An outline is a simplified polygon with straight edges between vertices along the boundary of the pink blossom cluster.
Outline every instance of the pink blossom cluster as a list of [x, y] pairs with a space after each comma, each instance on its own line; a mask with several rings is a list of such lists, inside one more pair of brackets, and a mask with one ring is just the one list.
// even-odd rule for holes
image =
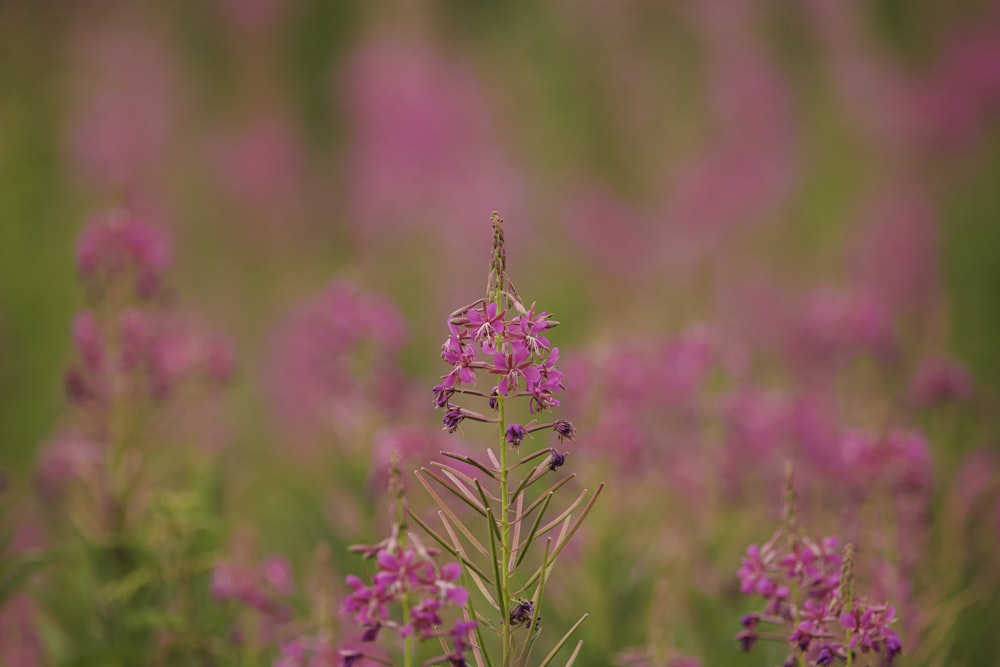
[[479, 212], [499, 201], [515, 202], [524, 186], [498, 137], [492, 98], [467, 59], [457, 59], [441, 48], [404, 32], [387, 31], [361, 43], [345, 64], [336, 94], [344, 99], [351, 140], [346, 158], [347, 202], [356, 240], [365, 249], [386, 242], [398, 243], [398, 236], [432, 223], [438, 232], [452, 264], [468, 260], [464, 249], [476, 238], [476, 227], [467, 223]]
[[120, 312], [117, 317], [100, 323], [96, 314], [86, 310], [78, 313], [73, 321], [72, 333], [79, 361], [67, 373], [67, 391], [72, 399], [81, 404], [105, 404], [113, 400], [112, 393], [120, 390], [121, 383], [125, 382], [136, 392], [131, 395], [160, 400], [177, 391], [183, 386], [192, 383], [207, 383], [210, 387], [226, 384], [234, 370], [233, 352], [228, 338], [200, 330], [197, 326], [170, 313], [152, 312], [130, 307]]
[[[205, 395], [227, 383], [234, 373], [234, 354], [229, 339], [166, 307], [163, 283], [172, 260], [171, 242], [165, 232], [133, 212], [116, 211], [93, 219], [80, 235], [77, 245], [77, 267], [81, 280], [90, 293], [92, 308], [80, 310], [74, 318], [70, 332], [76, 355], [65, 375], [65, 391], [76, 411], [76, 421], [41, 450], [38, 471], [39, 488], [48, 500], [59, 500], [73, 483], [84, 482], [90, 493], [97, 493], [106, 475], [106, 448], [114, 427], [114, 415], [125, 409], [137, 418], [153, 418], [155, 411], [140, 409], [155, 405], [162, 409], [180, 404], [172, 400], [188, 393]], [[192, 412], [183, 422], [186, 429], [197, 422]]]
[[362, 289], [346, 280], [334, 280], [325, 290], [298, 306], [278, 327], [268, 370], [272, 401], [281, 425], [301, 441], [317, 433], [327, 437], [331, 432], [343, 442], [351, 441], [359, 428], [388, 410], [398, 408], [401, 396], [398, 357], [407, 335], [405, 323], [397, 307], [383, 295]]
[[171, 244], [165, 232], [132, 212], [116, 211], [96, 218], [83, 230], [77, 244], [77, 269], [82, 281], [96, 301], [94, 310], [83, 310], [73, 319], [72, 334], [78, 360], [67, 374], [67, 389], [71, 398], [80, 403], [106, 404], [124, 391], [123, 383], [140, 395], [161, 399], [188, 382], [203, 380], [213, 384], [225, 384], [233, 372], [233, 353], [228, 339], [204, 331], [157, 304], [150, 308], [136, 301], [161, 296], [163, 280], [172, 262]]
[[938, 357], [926, 359], [922, 362], [911, 380], [909, 390], [911, 402], [917, 407], [924, 408], [949, 403], [959, 403], [969, 400], [973, 394], [974, 384], [969, 370], [958, 361]]
[[95, 218], [82, 232], [77, 242], [76, 253], [77, 270], [85, 286], [98, 293], [103, 293], [121, 283], [131, 287], [139, 297], [152, 297], [159, 289], [163, 278], [173, 262], [172, 246], [165, 232], [131, 211], [116, 211]]
[[213, 570], [211, 589], [213, 596], [219, 601], [232, 600], [266, 613], [272, 613], [283, 608], [282, 600], [292, 595], [294, 588], [291, 567], [287, 559], [282, 556], [271, 556], [261, 560], [256, 566], [232, 562], [219, 562]]
[[[439, 567], [433, 559], [433, 552], [425, 549], [417, 543], [415, 547], [405, 548], [396, 540], [387, 540], [373, 552], [378, 568], [369, 583], [351, 574], [345, 579], [352, 592], [344, 600], [343, 609], [363, 630], [361, 642], [374, 642], [383, 626], [397, 629], [401, 637], [413, 636], [421, 640], [450, 636], [453, 649], [444, 657], [453, 665], [465, 665], [464, 653], [470, 647], [469, 634], [477, 625], [474, 621], [457, 620], [446, 634], [440, 630], [445, 624], [442, 614], [450, 607], [464, 609], [469, 597], [468, 591], [457, 583], [461, 576], [461, 566], [456, 562], [449, 562]], [[391, 619], [390, 605], [403, 604], [406, 609], [406, 622]]]
[[[497, 303], [482, 299], [453, 313], [448, 321], [449, 335], [442, 347], [441, 358], [453, 367], [434, 388], [436, 406], [445, 409], [444, 426], [453, 433], [464, 419], [487, 422], [491, 419], [451, 402], [456, 393], [485, 398], [493, 410], [498, 408], [498, 398], [527, 398], [530, 414], [541, 413], [561, 405], [555, 394], [565, 389], [562, 383], [563, 373], [555, 367], [559, 357], [559, 349], [552, 346], [545, 333], [557, 324], [544, 311], [536, 314], [534, 306], [527, 309], [515, 301], [516, 314], [507, 319], [508, 311], [500, 311]], [[506, 440], [513, 446], [519, 446], [528, 433], [548, 428], [554, 429], [561, 441], [576, 435], [572, 425], [562, 419], [540, 425], [533, 420], [528, 425], [512, 424], [507, 426]], [[482, 373], [496, 381], [487, 392], [474, 387]]]
[[[830, 536], [817, 543], [805, 538], [794, 538], [786, 551], [776, 545], [778, 534], [764, 546], [750, 545], [737, 573], [742, 593], [763, 598], [766, 602], [762, 611], [744, 615], [741, 620], [742, 629], [736, 636], [741, 649], [749, 653], [759, 639], [773, 639], [786, 642], [794, 650], [785, 664], [796, 664], [796, 656], [815, 666], [823, 666], [847, 663], [849, 653], [853, 664], [889, 664], [902, 652], [902, 645], [896, 632], [890, 627], [896, 620], [894, 607], [887, 604], [870, 604], [853, 592], [852, 555], [845, 564], [837, 550], [838, 539]], [[780, 628], [777, 632], [762, 632], [763, 624]]]

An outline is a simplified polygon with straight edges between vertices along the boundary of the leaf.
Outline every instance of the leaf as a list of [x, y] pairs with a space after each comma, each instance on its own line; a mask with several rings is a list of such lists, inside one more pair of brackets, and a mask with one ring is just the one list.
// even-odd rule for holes
[[429, 476], [454, 495], [471, 507], [482, 516], [485, 516], [485, 510], [480, 503], [478, 499], [474, 497], [467, 487], [456, 478], [452, 478], [456, 485], [454, 486], [426, 467], [422, 467], [420, 471]]
[[521, 552], [519, 555], [512, 571], [517, 569], [523, 560], [535, 537], [540, 523], [554, 494], [551, 492], [546, 495], [542, 506], [533, 523]]
[[513, 504], [514, 500], [529, 486], [543, 477], [548, 470], [549, 463], [543, 461], [530, 472], [521, 482], [510, 497], [510, 503]]
[[439, 516], [453, 541], [455, 546], [462, 558], [464, 563], [470, 565], [469, 570], [474, 582], [487, 601], [495, 608], [499, 611], [500, 608], [487, 589], [484, 583], [495, 584], [477, 567], [472, 565], [468, 558], [461, 544], [443, 513], [439, 511]]
[[[552, 565], [562, 550], [578, 529], [586, 517], [589, 513], [605, 485], [601, 483], [583, 510], [581, 514], [571, 526], [563, 531], [560, 535], [549, 563], [543, 563], [519, 590], [521, 593], [539, 578], [543, 569]], [[565, 521], [569, 522], [569, 516]]]
[[537, 451], [522, 458], [510, 468], [512, 470], [541, 456], [545, 454], [550, 454], [552, 450], [548, 449], [541, 449]]
[[[540, 578], [539, 583], [532, 598], [536, 619], [540, 618], [540, 611], [545, 585], [548, 578], [547, 574]], [[535, 626], [536, 631], [526, 640], [522, 650], [523, 657], [522, 664], [526, 664], [534, 645], [540, 634], [540, 626]], [[547, 539], [542, 563], [547, 562], [552, 544], [552, 538]]]
[[[507, 567], [509, 572], [513, 572], [516, 561], [517, 563], [516, 556], [520, 546], [521, 524], [519, 521], [513, 525], [513, 531], [509, 561], [509, 562], [503, 566]], [[523, 508], [523, 495], [518, 496], [517, 513], [520, 513]]]
[[540, 529], [539, 534], [543, 535], [560, 523], [581, 503], [586, 496], [587, 492], [585, 489], [561, 514]]
[[501, 468], [500, 462], [497, 459], [491, 448], [487, 448], [487, 453], [489, 457], [492, 464], [494, 465], [495, 469], [500, 470]]
[[415, 475], [441, 510], [452, 520], [470, 543], [481, 553], [486, 557], [490, 554], [486, 549], [474, 536], [471, 532], [450, 508], [440, 497], [420, 474], [420, 471], [416, 471]]
[[[496, 541], [493, 530], [489, 531], [492, 556], [492, 563], [494, 568], [495, 584], [497, 596], [497, 601], [501, 604], [500, 610], [505, 623], [507, 619], [508, 604], [503, 591], [503, 582], [500, 571], [500, 556], [497, 554]], [[491, 523], [495, 524], [491, 507], [487, 508], [488, 518]]]
[[574, 650], [566, 664], [565, 667], [572, 667], [583, 645], [583, 641], [581, 638], [578, 642]]
[[[545, 667], [553, 660], [555, 656], [568, 640], [575, 631], [589, 615], [585, 613], [567, 632], [552, 649], [538, 666], [541, 667]], [[571, 659], [571, 660], [575, 660], [575, 656], [579, 649], [579, 645], [582, 644], [582, 640], [581, 640]]]
[[496, 471], [492, 470], [477, 460], [469, 456], [456, 454], [456, 453], [442, 451], [440, 452], [443, 456], [469, 464], [479, 469], [493, 479], [496, 480]]
[[575, 472], [566, 477], [561, 479], [553, 485], [528, 506], [521, 515], [515, 517], [511, 522], [519, 522], [541, 504], [547, 494], [553, 493], [575, 477]]
[[[459, 558], [463, 565], [464, 565], [488, 581], [490, 581], [473, 562], [468, 559], [464, 552], [460, 547], [456, 551], [456, 548], [448, 543], [435, 531], [431, 528], [415, 513], [408, 508], [407, 513], [414, 521], [451, 555]], [[450, 528], [446, 523], [446, 528]]]

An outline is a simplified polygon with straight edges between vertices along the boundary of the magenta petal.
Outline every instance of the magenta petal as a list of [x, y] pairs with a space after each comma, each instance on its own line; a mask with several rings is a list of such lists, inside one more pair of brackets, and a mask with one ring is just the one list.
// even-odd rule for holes
[[467, 603], [469, 595], [467, 590], [463, 587], [450, 587], [447, 593], [447, 599], [454, 604], [461, 607]]

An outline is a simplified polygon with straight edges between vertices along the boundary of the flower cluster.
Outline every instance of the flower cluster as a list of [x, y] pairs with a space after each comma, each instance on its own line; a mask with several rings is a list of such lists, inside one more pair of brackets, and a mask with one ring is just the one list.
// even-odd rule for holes
[[[805, 538], [792, 539], [787, 550], [780, 550], [776, 544], [780, 532], [764, 546], [750, 545], [738, 571], [741, 593], [764, 598], [765, 604], [762, 611], [744, 615], [741, 619], [742, 630], [735, 637], [742, 651], [749, 652], [759, 639], [774, 639], [787, 642], [793, 649], [785, 665], [804, 664], [823, 666], [838, 664], [889, 664], [903, 651], [897, 633], [889, 627], [896, 620], [894, 608], [887, 604], [870, 604], [853, 593], [853, 547], [848, 545], [842, 557], [837, 551], [838, 539], [830, 536], [817, 543]], [[760, 631], [761, 624], [777, 625], [784, 630], [777, 633]]]
[[272, 408], [287, 438], [295, 445], [312, 442], [317, 434], [327, 444], [332, 433], [341, 444], [362, 441], [361, 437], [371, 420], [389, 410], [396, 410], [404, 392], [400, 392], [399, 354], [407, 337], [406, 324], [397, 307], [385, 296], [362, 288], [346, 280], [336, 279], [321, 292], [298, 305], [277, 327], [266, 371]]
[[100, 293], [108, 290], [118, 283], [127, 283], [138, 296], [151, 297], [159, 290], [163, 277], [172, 264], [173, 257], [169, 239], [163, 231], [130, 212], [117, 211], [94, 219], [79, 237], [76, 249], [76, 256], [78, 273], [88, 288]]
[[[471, 395], [486, 399], [491, 409], [498, 410], [500, 399], [527, 398], [530, 413], [535, 415], [561, 405], [556, 394], [565, 388], [562, 382], [563, 374], [556, 366], [559, 359], [559, 348], [553, 347], [545, 333], [558, 324], [544, 311], [536, 313], [534, 305], [526, 309], [514, 294], [504, 293], [511, 309], [501, 311], [497, 301], [481, 299], [454, 312], [448, 319], [449, 336], [442, 346], [441, 358], [453, 367], [434, 388], [436, 406], [445, 410], [443, 422], [448, 432], [454, 432], [464, 419], [494, 423], [498, 421], [452, 403], [455, 394]], [[507, 443], [518, 448], [528, 433], [546, 429], [554, 430], [561, 440], [572, 439], [576, 430], [565, 420], [542, 423], [532, 420], [528, 425], [508, 423], [505, 433]], [[484, 374], [496, 381], [487, 392], [476, 388], [478, 380]]]
[[282, 644], [280, 655], [277, 660], [273, 663], [273, 667], [337, 667], [341, 665], [348, 667], [358, 663], [361, 655], [349, 649], [337, 649], [328, 639], [321, 637], [300, 637]]
[[219, 562], [213, 570], [211, 589], [212, 595], [219, 601], [234, 601], [280, 620], [286, 620], [290, 613], [286, 603], [288, 597], [292, 595], [294, 586], [290, 564], [284, 556], [272, 556], [262, 560], [255, 566], [231, 562]]
[[[414, 536], [410, 536], [412, 546], [404, 546], [399, 538], [390, 538], [377, 545], [354, 548], [376, 559], [377, 569], [369, 583], [354, 575], [347, 576], [346, 581], [352, 592], [344, 599], [343, 611], [363, 628], [361, 642], [375, 642], [382, 627], [394, 627], [402, 638], [414, 637], [421, 640], [450, 636], [453, 648], [443, 659], [457, 667], [465, 665], [464, 652], [471, 647], [468, 634], [477, 626], [474, 621], [458, 620], [446, 633], [441, 629], [445, 624], [442, 614], [450, 606], [464, 609], [469, 597], [468, 590], [457, 583], [461, 576], [461, 566], [453, 561], [438, 567], [433, 558], [436, 553], [423, 547]], [[402, 622], [393, 619], [389, 609], [396, 604], [401, 606], [404, 614]]]
[[127, 394], [162, 399], [183, 385], [203, 380], [211, 385], [225, 384], [233, 373], [232, 345], [227, 338], [203, 331], [200, 327], [162, 307], [139, 303], [161, 295], [163, 280], [172, 261], [172, 252], [167, 234], [133, 213], [113, 212], [91, 222], [81, 233], [77, 246], [77, 268], [82, 281], [96, 301], [94, 310], [82, 310], [74, 317], [72, 336], [78, 359], [66, 376], [67, 395], [77, 404], [102, 406]]

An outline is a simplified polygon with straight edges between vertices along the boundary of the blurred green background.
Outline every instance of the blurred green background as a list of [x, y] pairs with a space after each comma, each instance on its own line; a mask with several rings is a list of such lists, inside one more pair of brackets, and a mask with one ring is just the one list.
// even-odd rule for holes
[[[238, 373], [227, 399], [225, 463], [232, 478], [232, 520], [258, 522], [270, 546], [305, 555], [317, 539], [342, 545], [375, 537], [330, 528], [321, 508], [324, 479], [273, 467], [285, 457], [282, 428], [268, 407], [276, 323], [337, 276], [388, 296], [406, 317], [409, 339], [399, 361], [405, 373], [430, 387], [441, 373], [438, 351], [447, 312], [478, 297], [485, 282], [491, 210], [505, 217], [511, 270], [523, 295], [557, 314], [560, 346], [580, 354], [620, 340], [663, 335], [702, 321], [716, 321], [768, 357], [788, 343], [769, 329], [783, 326], [809, 291], [829, 284], [870, 291], [899, 332], [909, 363], [926, 355], [948, 355], [965, 362], [982, 394], [961, 441], [934, 443], [949, 475], [959, 455], [979, 444], [996, 449], [1000, 322], [1000, 9], [995, 2], [774, 2], [595, 0], [539, 2], [252, 0], [57, 3], [2, 0], [0, 14], [0, 462], [18, 494], [29, 494], [38, 449], [64, 421], [63, 373], [73, 354], [69, 326], [84, 297], [74, 270], [74, 240], [91, 216], [123, 205], [143, 212], [172, 232], [177, 260], [170, 287], [180, 304], [234, 339]], [[593, 572], [615, 569], [614, 540], [603, 546]], [[721, 617], [707, 602], [700, 622], [709, 627]], [[616, 603], [648, 605], [648, 590]], [[338, 472], [339, 480], [367, 476], [363, 467]], [[620, 650], [614, 629], [598, 646]], [[424, 426], [437, 424], [429, 405]]]

